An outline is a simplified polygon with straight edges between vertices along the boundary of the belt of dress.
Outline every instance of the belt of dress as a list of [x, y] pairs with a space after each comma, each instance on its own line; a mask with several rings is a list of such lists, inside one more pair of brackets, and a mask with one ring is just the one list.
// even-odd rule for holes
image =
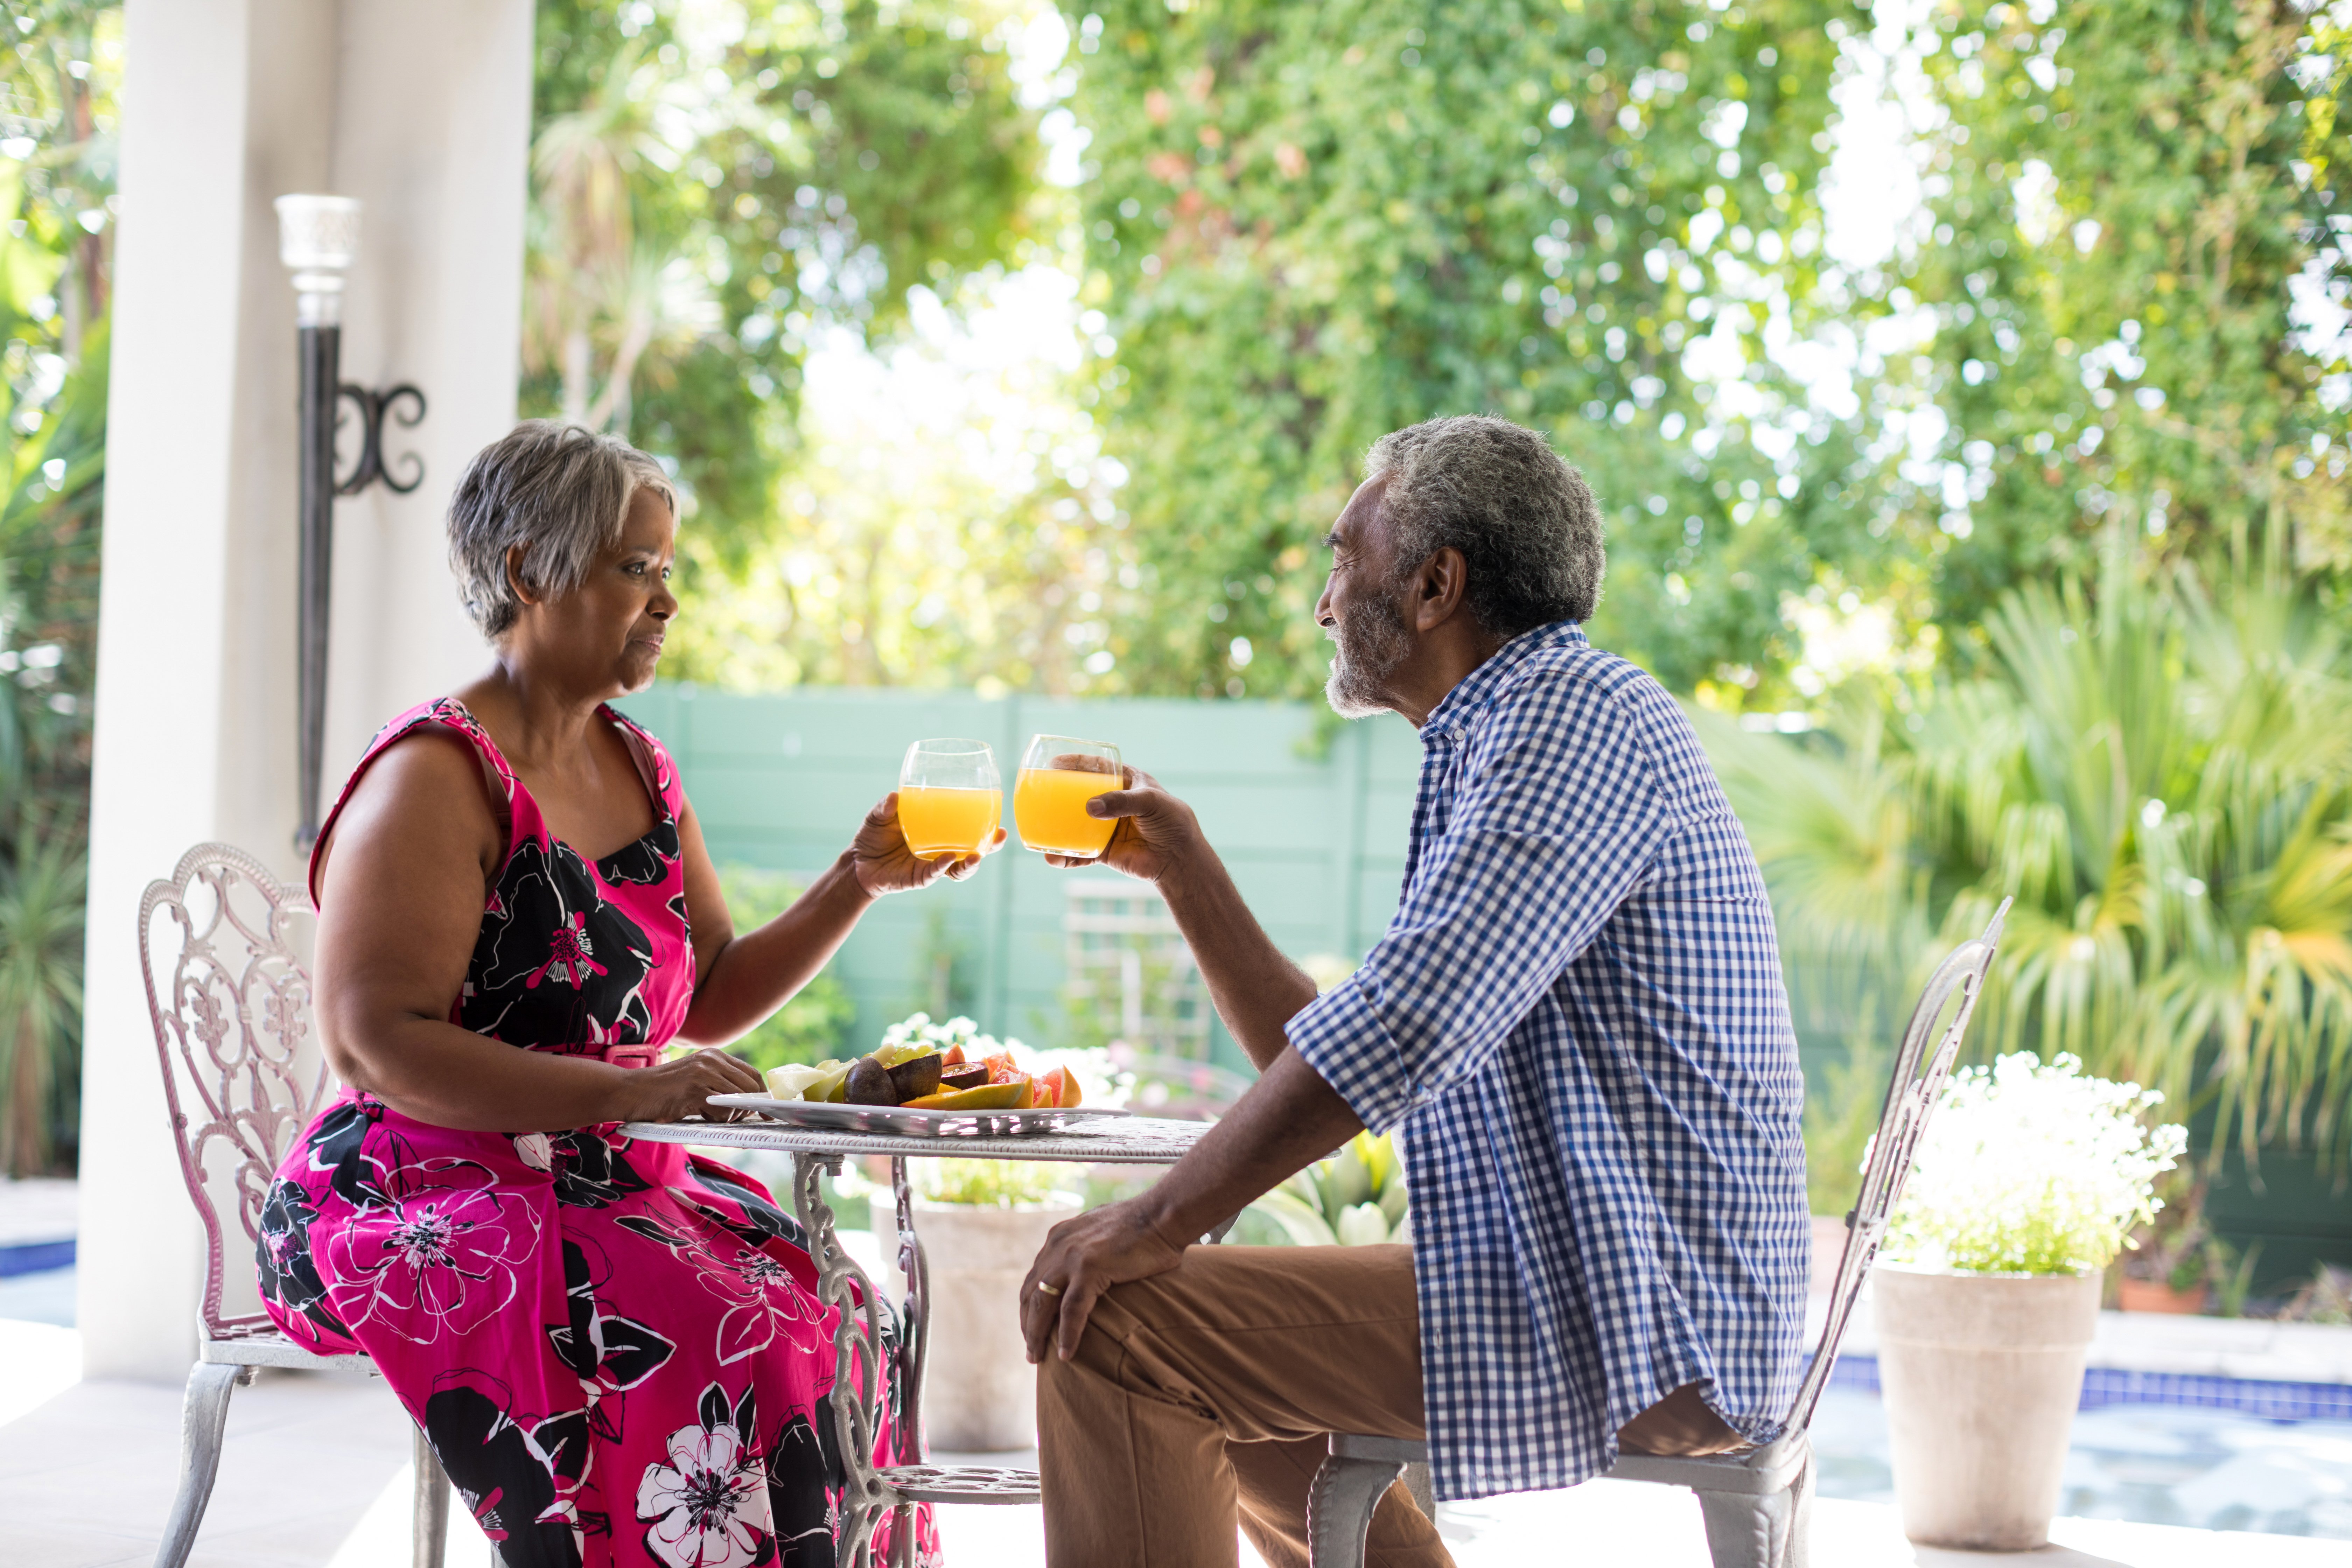
[[601, 1059], [611, 1065], [625, 1068], [637, 1068], [654, 1066], [659, 1062], [664, 1047], [658, 1045], [640, 1044], [617, 1044], [607, 1047], [601, 1054]]

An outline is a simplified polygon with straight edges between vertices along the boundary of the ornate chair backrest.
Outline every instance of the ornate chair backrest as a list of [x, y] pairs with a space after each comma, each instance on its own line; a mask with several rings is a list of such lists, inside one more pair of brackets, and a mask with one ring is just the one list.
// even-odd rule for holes
[[315, 920], [304, 891], [281, 883], [250, 854], [226, 844], [205, 843], [187, 850], [170, 879], [151, 883], [141, 904], [141, 954], [166, 1099], [187, 1188], [206, 1230], [207, 1256], [201, 1327], [209, 1339], [234, 1339], [269, 1330], [269, 1320], [258, 1311], [231, 1312], [225, 1304], [226, 1229], [221, 1210], [231, 1208], [248, 1245], [257, 1237], [262, 1207], [276, 1166], [319, 1105], [331, 1080], [314, 1037], [308, 957]]
[[[1790, 1432], [1808, 1429], [1891, 1215], [1912, 1167], [1915, 1152], [1950, 1072], [1995, 954], [2011, 900], [2004, 898], [1981, 936], [1962, 944], [1943, 961], [1927, 982], [1902, 1039], [1855, 1205], [1846, 1217], [1847, 1236], [1821, 1342], [1795, 1398], [1789, 1425]], [[1948, 1005], [1951, 1015], [1930, 1050], [1928, 1042]]]

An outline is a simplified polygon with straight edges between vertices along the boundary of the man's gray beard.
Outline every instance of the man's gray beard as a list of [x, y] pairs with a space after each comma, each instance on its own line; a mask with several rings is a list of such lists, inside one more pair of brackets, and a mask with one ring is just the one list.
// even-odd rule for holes
[[1336, 648], [1326, 689], [1327, 700], [1342, 718], [1357, 719], [1391, 710], [1384, 690], [1389, 678], [1412, 652], [1412, 637], [1393, 599], [1383, 596], [1355, 601], [1340, 613], [1335, 631]]

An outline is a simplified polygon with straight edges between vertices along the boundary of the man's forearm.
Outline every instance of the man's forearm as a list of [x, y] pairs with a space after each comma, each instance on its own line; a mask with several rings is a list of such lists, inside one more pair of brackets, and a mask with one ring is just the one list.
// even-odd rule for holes
[[1142, 1199], [1151, 1211], [1153, 1229], [1169, 1244], [1179, 1247], [1232, 1219], [1244, 1206], [1316, 1159], [1327, 1156], [1364, 1127], [1344, 1100], [1295, 1051], [1285, 1047], [1265, 1067], [1260, 1079]]
[[1218, 856], [1202, 842], [1196, 856], [1158, 885], [1209, 987], [1212, 1002], [1232, 1034], [1262, 1072], [1287, 1047], [1285, 1025], [1317, 996], [1316, 984], [1276, 947], [1247, 907]]

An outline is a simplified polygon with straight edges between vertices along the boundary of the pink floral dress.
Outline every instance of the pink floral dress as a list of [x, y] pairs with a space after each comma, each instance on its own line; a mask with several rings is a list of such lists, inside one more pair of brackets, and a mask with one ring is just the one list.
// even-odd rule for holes
[[[509, 1568], [750, 1568], [750, 1564], [833, 1565], [841, 1468], [829, 1407], [835, 1315], [820, 1307], [801, 1228], [755, 1180], [671, 1144], [632, 1141], [614, 1123], [559, 1132], [490, 1133], [438, 1128], [347, 1089], [320, 1113], [275, 1174], [257, 1252], [263, 1299], [285, 1333], [322, 1352], [366, 1351], [397, 1393]], [[447, 698], [406, 712], [378, 734], [352, 782], [389, 745], [424, 726], [441, 726], [471, 744], [502, 784], [510, 818], [509, 856], [494, 885], [451, 1022], [520, 1048], [648, 1065], [681, 1026], [695, 989], [677, 823], [685, 801], [667, 754], [648, 733], [609, 710], [659, 808], [645, 837], [593, 864], [551, 835], [535, 803], [468, 710]], [[938, 1561], [929, 1511], [918, 1515], [918, 1560]], [[877, 1460], [908, 1463], [886, 1424]]]

